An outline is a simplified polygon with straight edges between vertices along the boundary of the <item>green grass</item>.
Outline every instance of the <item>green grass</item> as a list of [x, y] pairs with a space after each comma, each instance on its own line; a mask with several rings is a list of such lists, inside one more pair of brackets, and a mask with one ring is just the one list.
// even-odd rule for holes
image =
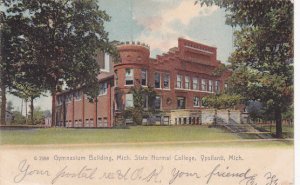
[[[74, 129], [58, 128], [36, 129], [10, 130], [1, 130], [0, 134], [1, 134], [0, 141], [1, 145], [29, 145], [52, 144], [94, 144], [117, 143], [130, 143], [153, 142], [166, 142], [166, 145], [175, 145], [168, 142], [182, 142], [187, 141], [198, 142], [204, 142], [201, 144], [197, 143], [179, 144], [180, 145], [202, 145], [207, 146], [212, 145], [216, 146], [223, 145], [231, 146], [230, 142], [242, 145], [247, 144], [240, 141], [242, 138], [235, 134], [229, 133], [217, 128], [210, 128], [203, 126], [137, 126], [136, 126], [125, 129]], [[283, 143], [283, 145], [292, 145], [292, 143]], [[263, 146], [271, 144], [268, 141]], [[273, 144], [278, 146], [278, 143]], [[279, 142], [278, 140], [273, 142]]]
[[[282, 126], [283, 136], [287, 138], [293, 138], [294, 136], [294, 128], [293, 126], [283, 125]], [[276, 126], [274, 125], [270, 126], [272, 127], [268, 126], [258, 126], [258, 128], [262, 128], [269, 132], [271, 132], [274, 136], [276, 133]]]

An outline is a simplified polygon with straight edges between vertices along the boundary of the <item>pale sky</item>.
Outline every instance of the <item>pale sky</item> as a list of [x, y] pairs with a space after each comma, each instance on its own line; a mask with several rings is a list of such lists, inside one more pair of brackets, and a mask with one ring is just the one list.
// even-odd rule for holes
[[[225, 24], [225, 12], [217, 7], [216, 6], [206, 7], [201, 7], [198, 3], [195, 7], [194, 0], [98, 0], [99, 2], [100, 9], [105, 10], [111, 17], [111, 21], [105, 24], [106, 29], [109, 33], [109, 38], [112, 40], [125, 41], [140, 41], [150, 45], [151, 57], [155, 57], [156, 55], [166, 51], [170, 48], [177, 46], [177, 41], [178, 37], [182, 37], [188, 39], [217, 47], [217, 58], [223, 62], [226, 62], [228, 57], [233, 49], [232, 39], [232, 28]], [[47, 97], [43, 97], [35, 100], [35, 106], [39, 106], [44, 110], [51, 109], [51, 96]], [[21, 100], [15, 96], [8, 95], [8, 100], [13, 102], [15, 110], [20, 110], [21, 104]]]

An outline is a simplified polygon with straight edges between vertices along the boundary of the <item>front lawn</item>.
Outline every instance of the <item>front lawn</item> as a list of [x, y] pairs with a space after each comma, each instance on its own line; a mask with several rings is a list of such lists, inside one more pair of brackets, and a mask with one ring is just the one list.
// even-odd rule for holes
[[[191, 142], [190, 145], [194, 142], [198, 142], [204, 145], [227, 145], [231, 142], [236, 142], [243, 145], [243, 138], [242, 138], [236, 134], [226, 132], [223, 130], [216, 128], [210, 128], [203, 126], [133, 126], [125, 129], [85, 129], [63, 128], [28, 129], [12, 130], [1, 130], [1, 134], [0, 141], [1, 145], [29, 145], [52, 144], [88, 144], [123, 143], [132, 143], [155, 142], [165, 143], [179, 142], [177, 143]], [[293, 144], [291, 143], [287, 145]]]

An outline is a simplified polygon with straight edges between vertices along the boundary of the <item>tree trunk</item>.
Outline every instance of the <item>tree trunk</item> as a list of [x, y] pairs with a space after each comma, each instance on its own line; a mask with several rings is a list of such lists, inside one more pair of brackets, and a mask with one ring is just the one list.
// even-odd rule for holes
[[51, 123], [51, 127], [54, 127], [56, 123], [56, 119], [55, 121], [56, 117], [56, 90], [53, 90], [51, 94], [52, 94], [52, 116]]
[[23, 114], [23, 99], [21, 99], [21, 110], [20, 111], [22, 116]]
[[0, 119], [1, 124], [5, 125], [6, 123], [5, 117], [6, 115], [6, 99], [7, 101], [6, 96], [6, 89], [4, 85], [2, 83], [1, 85], [1, 121]]
[[31, 99], [31, 104], [30, 105], [31, 113], [30, 117], [31, 115], [31, 123], [33, 126], [34, 122], [34, 101], [33, 103], [34, 98], [32, 96]]
[[25, 99], [25, 123], [27, 126], [28, 122], [28, 117], [27, 104], [27, 99]]
[[276, 130], [276, 137], [278, 138], [282, 138], [282, 118], [281, 111], [279, 108], [275, 110], [275, 114]]

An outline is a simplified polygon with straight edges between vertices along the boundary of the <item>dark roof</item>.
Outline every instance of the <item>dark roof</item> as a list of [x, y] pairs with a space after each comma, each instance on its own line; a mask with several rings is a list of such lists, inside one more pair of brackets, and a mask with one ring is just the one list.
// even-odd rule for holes
[[98, 80], [101, 81], [106, 81], [104, 80], [112, 79], [114, 77], [114, 73], [112, 72], [104, 72], [102, 71], [97, 77]]

